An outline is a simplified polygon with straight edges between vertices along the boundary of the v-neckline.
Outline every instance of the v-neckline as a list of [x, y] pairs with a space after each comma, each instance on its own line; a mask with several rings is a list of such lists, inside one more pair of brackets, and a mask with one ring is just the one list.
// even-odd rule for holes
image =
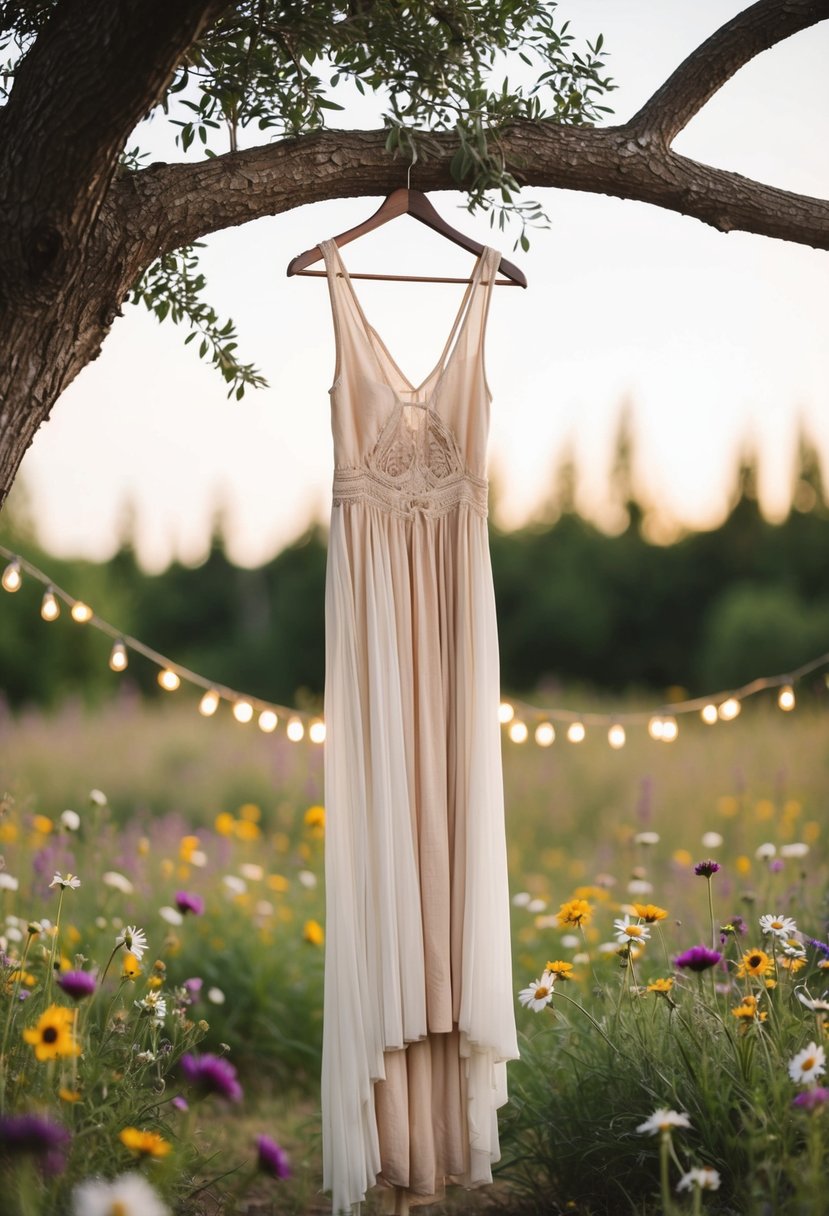
[[[466, 325], [471, 307], [473, 291], [479, 284], [483, 266], [491, 247], [485, 246], [477, 258], [447, 339], [436, 364], [424, 379], [416, 387], [405, 374], [375, 327], [369, 322], [339, 249], [334, 241], [327, 242], [333, 250], [345, 283], [363, 326], [367, 341], [373, 352], [384, 383], [393, 394], [399, 403], [417, 408], [428, 408], [434, 399], [438, 388], [451, 363]], [[407, 387], [403, 392], [418, 395], [434, 380], [433, 389], [425, 401], [407, 401], [392, 384], [382, 365], [375, 343], [380, 347], [394, 370]]]

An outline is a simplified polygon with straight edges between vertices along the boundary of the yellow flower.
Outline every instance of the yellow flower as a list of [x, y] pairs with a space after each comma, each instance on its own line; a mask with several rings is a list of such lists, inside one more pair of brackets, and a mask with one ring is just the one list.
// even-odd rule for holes
[[126, 1127], [119, 1132], [119, 1138], [126, 1148], [141, 1157], [163, 1158], [171, 1152], [172, 1145], [157, 1133], [132, 1127]]
[[741, 1004], [731, 1010], [732, 1016], [746, 1021], [750, 1020], [765, 1021], [767, 1017], [767, 1012], [758, 1012], [758, 998], [752, 995], [747, 995], [743, 997]]
[[674, 985], [674, 980], [672, 976], [667, 978], [657, 978], [647, 985], [647, 991], [652, 992], [666, 994], [670, 992]]
[[609, 897], [609, 893], [606, 888], [595, 885], [584, 885], [576, 888], [573, 892], [573, 898], [588, 899], [594, 899], [600, 901], [606, 901]]
[[58, 1089], [58, 1095], [64, 1102], [73, 1103], [79, 1101], [82, 1095], [79, 1091], [73, 1090], [63, 1087]]
[[65, 934], [71, 947], [72, 946], [76, 945], [80, 942], [82, 935], [75, 925], [70, 924], [65, 927]]
[[161, 859], [160, 867], [161, 873], [163, 877], [167, 878], [171, 877], [175, 869], [175, 865], [173, 861], [168, 858]]
[[18, 969], [10, 973], [7, 980], [7, 988], [10, 990], [16, 982], [27, 987], [33, 987], [37, 982], [36, 977], [27, 971]]
[[151, 842], [149, 838], [145, 836], [139, 838], [137, 849], [139, 856], [148, 856], [151, 850]]
[[44, 815], [36, 814], [33, 818], [33, 826], [35, 831], [43, 835], [48, 835], [53, 830], [53, 824], [51, 819]]
[[248, 822], [259, 823], [261, 816], [261, 810], [258, 805], [251, 803], [246, 803], [239, 807], [238, 813], [240, 818]]
[[789, 970], [791, 974], [794, 974], [806, 965], [806, 960], [802, 958], [795, 958], [781, 957], [779, 960], [781, 967]]
[[692, 854], [688, 850], [680, 848], [674, 851], [672, 858], [677, 865], [684, 868], [690, 865], [693, 860]]
[[737, 973], [739, 977], [751, 976], [764, 977], [773, 967], [773, 961], [765, 952], [759, 949], [744, 951]]
[[36, 1026], [23, 1029], [23, 1039], [34, 1047], [36, 1058], [40, 1061], [49, 1061], [61, 1057], [80, 1055], [80, 1048], [75, 1042], [73, 1030], [75, 1018], [75, 1011], [62, 1006], [52, 1004], [44, 1011]]
[[754, 805], [754, 812], [757, 819], [763, 821], [773, 819], [775, 811], [774, 803], [768, 799], [761, 799]]
[[186, 835], [181, 838], [179, 849], [179, 856], [182, 861], [188, 862], [193, 854], [199, 847], [199, 838], [195, 835]]
[[235, 833], [238, 839], [244, 841], [254, 841], [260, 838], [261, 834], [261, 830], [256, 822], [243, 819], [241, 819], [235, 822]]
[[163, 987], [164, 981], [162, 977], [156, 975], [152, 975], [146, 980], [146, 985], [150, 990], [155, 990]]
[[586, 900], [576, 898], [561, 904], [558, 914], [559, 925], [572, 925], [578, 927], [588, 924], [592, 916], [593, 908]]
[[647, 904], [633, 903], [633, 907], [635, 915], [647, 923], [654, 923], [668, 917], [668, 911], [658, 906], [651, 904]]
[[324, 931], [321, 925], [317, 921], [312, 919], [305, 922], [303, 934], [304, 939], [314, 945], [321, 945], [324, 940]]
[[270, 874], [267, 879], [267, 884], [269, 888], [277, 892], [283, 893], [289, 889], [289, 881], [283, 875], [277, 874]]
[[214, 827], [217, 833], [224, 836], [233, 836], [235, 829], [235, 819], [229, 812], [220, 812], [217, 816], [214, 822]]
[[736, 859], [735, 864], [736, 872], [742, 876], [748, 875], [751, 871], [752, 866], [751, 859], [746, 855], [740, 855]]
[[19, 832], [17, 824], [10, 821], [0, 824], [0, 843], [8, 844], [17, 842]]
[[315, 805], [308, 808], [305, 813], [304, 818], [305, 825], [309, 828], [311, 835], [317, 838], [321, 838], [324, 834], [325, 824], [325, 811], [323, 806], [319, 805]]
[[127, 952], [123, 957], [121, 974], [123, 978], [134, 980], [142, 973], [142, 969], [137, 958], [134, 954]]
[[567, 981], [574, 978], [571, 973], [573, 972], [573, 964], [565, 961], [558, 960], [556, 961], [547, 961], [545, 970], [555, 976], [557, 980]]

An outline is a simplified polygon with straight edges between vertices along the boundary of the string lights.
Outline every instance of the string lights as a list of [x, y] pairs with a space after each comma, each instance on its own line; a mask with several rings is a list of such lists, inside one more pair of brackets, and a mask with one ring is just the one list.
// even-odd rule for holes
[[[740, 714], [744, 700], [764, 690], [777, 689], [777, 706], [785, 713], [796, 709], [795, 684], [807, 675], [829, 665], [829, 652], [792, 671], [776, 676], [759, 678], [737, 689], [677, 702], [652, 710], [601, 712], [582, 712], [559, 708], [544, 708], [514, 699], [501, 701], [497, 715], [511, 742], [520, 745], [532, 738], [539, 747], [549, 747], [557, 740], [556, 721], [562, 726], [565, 740], [578, 745], [588, 737], [588, 728], [601, 727], [606, 734], [607, 744], [616, 751], [625, 746], [629, 726], [644, 725], [650, 738], [659, 743], [673, 743], [679, 735], [678, 717], [697, 714], [706, 725], [732, 721]], [[128, 667], [130, 650], [142, 655], [158, 667], [156, 678], [161, 688], [173, 694], [184, 681], [203, 690], [197, 709], [205, 718], [215, 715], [223, 703], [229, 704], [234, 719], [244, 726], [256, 719], [259, 729], [270, 735], [284, 721], [287, 738], [297, 743], [307, 736], [314, 744], [324, 743], [326, 730], [323, 718], [259, 699], [229, 687], [215, 683], [173, 661], [100, 618], [88, 604], [69, 595], [32, 564], [0, 545], [0, 557], [7, 562], [0, 579], [3, 590], [13, 594], [21, 588], [24, 573], [45, 586], [40, 612], [43, 619], [49, 623], [61, 616], [61, 603], [65, 604], [73, 621], [92, 626], [113, 639], [108, 665], [116, 674]], [[824, 681], [829, 689], [829, 672], [824, 673]]]

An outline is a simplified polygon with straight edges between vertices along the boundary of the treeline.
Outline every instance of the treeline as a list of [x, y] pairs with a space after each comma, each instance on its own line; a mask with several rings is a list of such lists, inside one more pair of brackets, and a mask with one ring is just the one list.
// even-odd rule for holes
[[[575, 512], [570, 474], [562, 469], [549, 520], [506, 533], [491, 529], [491, 549], [498, 610], [503, 688], [517, 694], [577, 682], [616, 692], [633, 688], [651, 692], [678, 685], [694, 693], [733, 687], [756, 676], [788, 671], [829, 649], [829, 515], [816, 452], [804, 440], [794, 485], [793, 508], [784, 522], [772, 524], [763, 517], [756, 496], [756, 469], [750, 461], [739, 470], [730, 514], [716, 530], [690, 533], [667, 547], [650, 543], [643, 537], [643, 509], [621, 477], [628, 523], [620, 534], [609, 536]], [[327, 532], [317, 524], [260, 569], [239, 569], [226, 556], [223, 536], [218, 529], [205, 562], [194, 568], [175, 563], [155, 577], [141, 570], [128, 536], [109, 563], [65, 562], [44, 554], [9, 516], [0, 517], [0, 541], [18, 550], [119, 628], [206, 677], [278, 702], [309, 707], [320, 704], [324, 681], [324, 594]], [[28, 578], [19, 592], [0, 597], [0, 687], [10, 705], [50, 704], [70, 693], [94, 700], [106, 698], [124, 678], [157, 696], [152, 665], [134, 655], [127, 675], [116, 677], [108, 668], [109, 641], [97, 631], [72, 623], [65, 612], [55, 624], [44, 624], [38, 611], [43, 588]], [[616, 472], [629, 466], [629, 449], [620, 451]]]

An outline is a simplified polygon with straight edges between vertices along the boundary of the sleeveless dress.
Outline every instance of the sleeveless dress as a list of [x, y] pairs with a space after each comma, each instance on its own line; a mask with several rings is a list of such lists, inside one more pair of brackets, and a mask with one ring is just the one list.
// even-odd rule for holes
[[485, 464], [490, 398], [483, 367], [483, 334], [500, 253], [487, 247], [479, 257], [442, 355], [430, 374], [417, 388], [404, 376], [364, 314], [334, 241], [323, 242], [338, 356], [331, 401], [335, 464], [326, 582], [325, 780], [326, 828], [326, 943], [322, 1082], [324, 1187], [332, 1191], [334, 1213], [353, 1212], [375, 1182], [390, 1186], [396, 1211], [440, 1197], [447, 1181], [473, 1186], [491, 1181], [491, 1164], [499, 1159], [497, 1108], [506, 1101], [506, 1060], [518, 1058], [513, 1005], [500, 729], [498, 640], [488, 538]]

